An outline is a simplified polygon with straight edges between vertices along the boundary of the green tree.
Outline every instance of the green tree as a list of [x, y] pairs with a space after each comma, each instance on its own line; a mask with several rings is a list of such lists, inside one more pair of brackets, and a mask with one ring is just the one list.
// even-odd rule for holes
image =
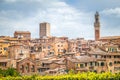
[[7, 68], [9, 69], [5, 70], [0, 69], [0, 76], [5, 76], [3, 77], [10, 76], [19, 76], [20, 75], [19, 72], [18, 72], [13, 68]]

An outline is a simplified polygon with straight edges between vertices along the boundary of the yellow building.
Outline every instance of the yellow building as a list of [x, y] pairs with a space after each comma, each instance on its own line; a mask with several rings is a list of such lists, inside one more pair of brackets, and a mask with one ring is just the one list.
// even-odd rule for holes
[[8, 41], [2, 40], [0, 40], [0, 55], [6, 55], [7, 57], [8, 53], [8, 49], [9, 45], [10, 45]]

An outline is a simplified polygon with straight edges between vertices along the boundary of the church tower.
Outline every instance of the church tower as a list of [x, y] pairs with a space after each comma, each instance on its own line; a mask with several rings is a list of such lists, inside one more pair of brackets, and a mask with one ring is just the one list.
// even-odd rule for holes
[[96, 11], [95, 16], [94, 28], [95, 30], [95, 39], [97, 42], [100, 38], [100, 24], [99, 17], [99, 13], [97, 12]]

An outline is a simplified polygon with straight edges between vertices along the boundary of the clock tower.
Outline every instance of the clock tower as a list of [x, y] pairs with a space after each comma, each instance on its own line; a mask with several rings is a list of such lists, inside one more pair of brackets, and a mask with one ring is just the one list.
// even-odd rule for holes
[[95, 39], [97, 42], [100, 38], [100, 24], [99, 17], [99, 13], [97, 12], [96, 11], [95, 16], [94, 28], [95, 30]]

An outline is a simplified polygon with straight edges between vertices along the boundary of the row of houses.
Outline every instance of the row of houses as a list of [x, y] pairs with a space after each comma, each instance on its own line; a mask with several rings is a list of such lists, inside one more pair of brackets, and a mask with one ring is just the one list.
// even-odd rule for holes
[[1, 36], [0, 39], [0, 68], [5, 69], [9, 68], [10, 67], [14, 68], [20, 72], [22, 74], [30, 74], [34, 73], [47, 74], [64, 74], [68, 71], [72, 69], [76, 72], [86, 72], [88, 71], [97, 72], [97, 73], [109, 71], [110, 72], [116, 73], [120, 72], [120, 45], [115, 43], [116, 42], [113, 43], [109, 41], [101, 41], [85, 40], [82, 38], [73, 39], [69, 39], [66, 37], [48, 37], [37, 39], [32, 39], [20, 38], [5, 36]]

